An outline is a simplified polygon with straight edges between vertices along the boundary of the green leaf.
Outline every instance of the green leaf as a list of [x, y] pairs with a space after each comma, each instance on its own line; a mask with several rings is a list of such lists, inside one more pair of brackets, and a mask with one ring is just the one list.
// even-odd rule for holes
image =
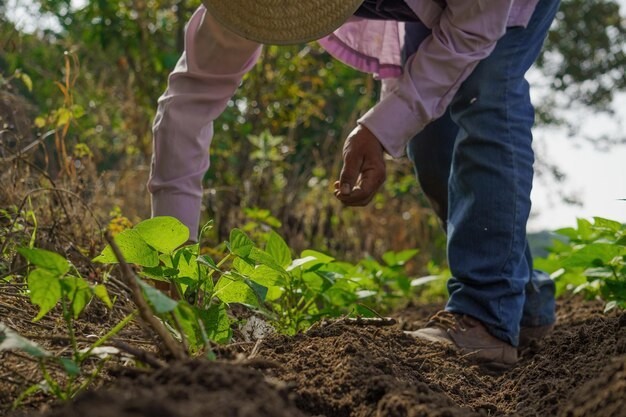
[[259, 306], [259, 300], [257, 295], [253, 289], [245, 282], [237, 277], [236, 277], [230, 273], [224, 275], [220, 278], [215, 286], [214, 295], [218, 297], [223, 302], [227, 304], [234, 303], [238, 303], [253, 306]]
[[254, 281], [249, 279], [245, 279], [244, 282], [252, 289], [256, 296], [260, 304], [264, 302], [266, 298], [268, 292], [268, 288]]
[[[128, 229], [115, 236], [114, 240], [125, 259], [128, 263], [149, 267], [156, 267], [159, 263], [158, 255], [157, 251], [147, 244], [136, 230], [132, 229]], [[108, 244], [101, 254], [94, 259], [94, 261], [106, 264], [113, 264], [118, 263], [117, 258]]]
[[577, 221], [578, 230], [579, 238], [583, 241], [589, 241], [592, 237], [594, 233], [593, 228], [593, 226], [591, 222], [587, 220], [582, 218], [578, 218]]
[[190, 233], [189, 229], [176, 218], [167, 216], [162, 216], [142, 221], [133, 228], [146, 243], [161, 253], [170, 253], [189, 240]]
[[66, 108], [60, 108], [56, 110], [56, 127], [60, 127], [65, 125], [69, 123], [70, 122], [72, 118], [72, 114], [70, 110]]
[[276, 270], [265, 265], [259, 265], [252, 270], [248, 275], [251, 279], [265, 286], [271, 286], [282, 285], [284, 280], [284, 274]]
[[91, 299], [93, 295], [93, 291], [87, 282], [81, 278], [73, 276], [69, 276], [64, 278], [60, 281], [66, 297], [69, 301], [74, 318], [77, 318]]
[[376, 295], [377, 293], [376, 291], [370, 290], [360, 290], [356, 292], [356, 294], [359, 300], [363, 300]]
[[332, 287], [325, 293], [328, 298], [329, 302], [334, 305], [342, 307], [349, 306], [355, 303], [358, 299], [356, 293], [352, 291], [348, 291], [342, 288], [336, 287]]
[[295, 260], [287, 267], [287, 271], [293, 270], [297, 268], [301, 268], [304, 270], [309, 270], [313, 268], [317, 268], [323, 265], [326, 265], [334, 261], [335, 259], [323, 253], [312, 250], [304, 250], [301, 254], [301, 258]]
[[33, 87], [33, 83], [31, 78], [28, 74], [24, 73], [20, 73], [20, 78], [30, 93], [31, 92], [32, 92]]
[[68, 272], [70, 268], [69, 262], [62, 256], [54, 252], [36, 248], [27, 248], [23, 247], [18, 249], [18, 252], [32, 264], [38, 267], [46, 270], [58, 276], [61, 276]]
[[254, 265], [252, 265], [248, 262], [242, 258], [237, 257], [233, 260], [232, 265], [233, 269], [245, 276], [250, 276], [254, 274], [255, 269]]
[[578, 267], [587, 267], [596, 266], [597, 262], [601, 262], [603, 264], [610, 262], [613, 258], [620, 255], [624, 250], [624, 248], [612, 244], [602, 243], [592, 243], [594, 244], [589, 244], [574, 252], [567, 258], [563, 262], [563, 266], [567, 268]]
[[274, 258], [274, 259], [281, 267], [285, 268], [291, 264], [292, 258], [290, 249], [282, 237], [275, 232], [271, 230], [266, 246], [265, 251]]
[[391, 267], [396, 266], [401, 266], [405, 264], [409, 260], [415, 256], [419, 251], [416, 249], [412, 249], [406, 250], [400, 252], [396, 252], [390, 251], [385, 253], [382, 257], [386, 264]]
[[626, 301], [626, 281], [616, 280], [612, 279], [608, 279], [604, 281], [604, 282], [611, 296], [611, 298], [615, 299], [619, 301]]
[[315, 272], [306, 272], [302, 274], [302, 280], [311, 291], [316, 294], [322, 293], [324, 290], [328, 289], [331, 285], [321, 276]]
[[610, 232], [615, 233], [621, 230], [624, 226], [620, 223], [616, 221], [600, 217], [594, 217], [594, 227], [603, 229]]
[[399, 276], [397, 277], [396, 277], [395, 281], [399, 288], [400, 288], [407, 296], [411, 288], [411, 282], [409, 278], [405, 276]]
[[283, 274], [265, 265], [260, 265], [253, 269], [253, 272], [248, 276], [255, 282], [268, 289], [265, 297], [265, 301], [275, 301], [283, 294], [284, 290], [282, 287], [285, 283]]
[[252, 280], [248, 277], [240, 274], [232, 269], [229, 273], [229, 276], [231, 276], [235, 279], [246, 284], [253, 292], [256, 297], [258, 302], [257, 304], [261, 304], [265, 301], [268, 290], [268, 288]]
[[293, 260], [291, 264], [287, 267], [286, 271], [292, 271], [297, 268], [309, 269], [310, 267], [319, 265], [323, 265], [323, 263], [313, 256], [305, 256], [307, 257], [300, 258]]
[[138, 283], [142, 289], [146, 298], [151, 304], [156, 314], [161, 314], [173, 311], [178, 306], [178, 301], [174, 300], [155, 288], [141, 280], [137, 278]]
[[380, 315], [370, 308], [362, 304], [357, 304], [355, 308], [355, 314], [359, 316], [359, 317], [370, 318], [380, 317]]
[[271, 255], [264, 251], [258, 248], [253, 247], [250, 252], [247, 258], [253, 261], [258, 264], [267, 266], [277, 271], [281, 272], [285, 272], [285, 270]]
[[426, 276], [418, 278], [412, 279], [410, 282], [410, 286], [413, 287], [417, 287], [429, 284], [433, 282], [433, 281], [437, 281], [443, 279], [443, 277], [438, 275], [428, 275], [430, 276]]
[[193, 245], [181, 247], [173, 252], [172, 254], [162, 254], [160, 257], [161, 260], [169, 258], [170, 263], [173, 268], [178, 268], [181, 260], [189, 264], [193, 263], [197, 267], [195, 260], [197, 257], [198, 244]]
[[0, 321], [0, 351], [11, 350], [20, 350], [36, 358], [44, 358], [50, 356], [48, 352], [37, 344], [23, 337]]
[[377, 276], [382, 275], [382, 270], [383, 272], [384, 267], [374, 259], [370, 257], [361, 260], [359, 263], [362, 267], [366, 269], [372, 274]]
[[67, 374], [70, 376], [75, 376], [73, 377], [80, 375], [80, 368], [77, 363], [72, 360], [68, 358], [59, 358], [58, 360]]
[[232, 336], [232, 331], [230, 325], [230, 321], [227, 314], [226, 305], [222, 303], [214, 304], [207, 310], [200, 310], [199, 313], [201, 320], [204, 326], [208, 338], [216, 343], [225, 344], [229, 343]]
[[167, 276], [165, 275], [163, 266], [160, 265], [155, 267], [143, 267], [141, 270], [141, 277], [152, 279], [158, 281], [163, 281], [167, 282], [168, 280]]
[[244, 258], [248, 257], [251, 251], [254, 246], [254, 242], [241, 230], [236, 228], [231, 231], [230, 235], [229, 244], [229, 248], [234, 254]]
[[552, 244], [549, 250], [551, 253], [560, 254], [565, 254], [570, 253], [574, 250], [572, 242], [564, 242], [560, 240], [556, 239], [552, 241]]
[[344, 278], [344, 274], [341, 273], [336, 271], [330, 270], [320, 269], [313, 272], [315, 273], [324, 279], [329, 285], [333, 285], [339, 280], [343, 278]]
[[[217, 265], [213, 259], [207, 255], [201, 255], [195, 260], [201, 265], [205, 266], [214, 271], [221, 272]], [[238, 259], [240, 258], [235, 258]]]
[[200, 324], [198, 312], [199, 312], [197, 308], [193, 307], [188, 304], [183, 302], [178, 304], [177, 308], [173, 312], [184, 335], [188, 342], [189, 349], [191, 354], [195, 354], [204, 343], [201, 335], [199, 326]]
[[570, 239], [571, 240], [577, 240], [579, 236], [578, 231], [574, 228], [570, 227], [566, 227], [568, 228], [564, 228], [558, 229], [554, 232], [560, 235], [564, 236]]
[[[178, 272], [173, 276], [184, 277], [189, 277], [196, 281], [200, 278], [199, 270], [200, 266], [197, 261], [197, 258], [195, 254], [191, 254], [183, 248], [181, 252], [176, 252], [183, 255], [179, 257], [178, 262], [176, 267]], [[201, 263], [203, 269], [206, 267]]]
[[107, 290], [105, 286], [101, 284], [97, 284], [93, 289], [94, 295], [100, 299], [107, 307], [111, 309], [113, 308], [113, 304], [110, 298]]
[[322, 263], [327, 264], [334, 261], [336, 259], [332, 257], [323, 253], [313, 250], [304, 250], [301, 254], [301, 258], [307, 257], [310, 256], [314, 257], [318, 262]]
[[38, 321], [48, 312], [54, 307], [61, 297], [61, 286], [59, 278], [57, 275], [47, 270], [38, 268], [34, 270], [27, 277], [30, 299], [32, 303], [40, 307], [40, 311], [33, 321]]
[[546, 258], [535, 258], [532, 266], [536, 269], [544, 271], [550, 274], [562, 268], [562, 263], [560, 259]]
[[74, 118], [77, 119], [85, 115], [85, 110], [83, 106], [76, 104], [75, 104], [71, 106], [71, 111]]
[[47, 122], [45, 118], [40, 116], [38, 117], [36, 117], [34, 123], [36, 127], [41, 128], [45, 127]]
[[608, 267], [597, 267], [595, 268], [591, 268], [587, 269], [584, 271], [584, 275], [591, 278], [610, 278], [614, 277], [614, 273], [612, 268]]
[[617, 301], [613, 300], [606, 303], [605, 307], [603, 312], [606, 314], [607, 313], [619, 306], [618, 305]]

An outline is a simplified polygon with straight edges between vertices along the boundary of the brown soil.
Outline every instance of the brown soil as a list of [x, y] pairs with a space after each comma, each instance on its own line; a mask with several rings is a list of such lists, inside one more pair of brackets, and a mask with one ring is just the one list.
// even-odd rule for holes
[[278, 381], [272, 383], [260, 372], [249, 367], [222, 363], [213, 363], [197, 360], [173, 365], [148, 376], [139, 377], [135, 380], [124, 380], [113, 390], [87, 393], [81, 396], [72, 404], [46, 413], [47, 417], [107, 417], [111, 416], [130, 417], [148, 416], [153, 417], [201, 417], [212, 416], [235, 417], [305, 417], [303, 413], [294, 406], [289, 393], [284, 384]]
[[286, 416], [367, 417], [556, 416], [626, 417], [626, 313], [603, 313], [601, 303], [567, 299], [559, 303], [559, 323], [553, 335], [524, 351], [519, 365], [503, 374], [495, 375], [469, 363], [453, 351], [416, 341], [403, 334], [402, 330], [420, 327], [432, 308], [411, 307], [398, 314], [399, 325], [388, 327], [364, 326], [335, 322], [317, 324], [305, 334], [294, 337], [275, 336], [263, 341], [251, 355], [251, 348], [231, 347], [222, 351], [219, 363], [197, 360], [180, 364], [147, 375], [117, 379], [109, 389], [83, 394], [73, 403], [44, 414], [48, 417], [89, 416], [93, 417], [184, 416]]

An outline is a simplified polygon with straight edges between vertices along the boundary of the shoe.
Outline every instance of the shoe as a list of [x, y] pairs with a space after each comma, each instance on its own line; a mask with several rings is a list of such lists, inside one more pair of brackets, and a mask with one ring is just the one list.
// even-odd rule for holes
[[539, 341], [548, 335], [553, 331], [555, 324], [550, 324], [542, 326], [522, 326], [520, 330], [519, 339], [519, 350], [524, 349], [534, 342], [538, 342]]
[[496, 370], [505, 370], [510, 368], [518, 362], [518, 353], [516, 348], [508, 343], [497, 338], [490, 334], [481, 322], [469, 316], [444, 311], [440, 311], [431, 317], [425, 328], [405, 333], [418, 339], [452, 346], [467, 358], [488, 368]]

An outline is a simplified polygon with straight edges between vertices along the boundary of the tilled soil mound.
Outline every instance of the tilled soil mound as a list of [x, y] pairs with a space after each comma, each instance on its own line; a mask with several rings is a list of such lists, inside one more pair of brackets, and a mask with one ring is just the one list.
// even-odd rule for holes
[[213, 416], [232, 417], [304, 417], [305, 415], [294, 406], [284, 385], [279, 383], [272, 385], [260, 372], [248, 367], [197, 360], [173, 365], [151, 375], [141, 377], [135, 380], [125, 380], [112, 389], [86, 393], [79, 397], [74, 403], [54, 410], [45, 415], [49, 417], [207, 417]]
[[620, 360], [617, 360], [603, 371], [602, 375], [585, 384], [575, 392], [570, 401], [566, 406], [561, 415], [567, 417], [598, 416], [624, 416], [626, 405], [626, 357]]
[[602, 304], [570, 299], [559, 302], [559, 323], [553, 334], [525, 351], [516, 367], [502, 374], [495, 375], [473, 365], [452, 350], [414, 340], [401, 331], [420, 327], [430, 310], [410, 308], [398, 315], [399, 325], [386, 327], [357, 325], [340, 322], [323, 323], [296, 337], [271, 337], [256, 346], [254, 354], [231, 347], [222, 353], [224, 361], [244, 358], [246, 365], [197, 361], [180, 364], [134, 380], [118, 381], [117, 387], [107, 391], [85, 394], [74, 403], [45, 415], [53, 417], [226, 416], [408, 417], [511, 416], [553, 416], [626, 417], [626, 313], [602, 314]]

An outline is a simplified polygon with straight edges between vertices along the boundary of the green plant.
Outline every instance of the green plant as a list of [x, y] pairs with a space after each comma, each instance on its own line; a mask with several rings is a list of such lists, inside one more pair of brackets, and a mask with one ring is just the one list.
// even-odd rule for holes
[[[231, 339], [230, 321], [227, 314], [224, 302], [214, 296], [215, 290], [213, 276], [223, 263], [216, 263], [207, 255], [199, 255], [199, 244], [183, 246], [189, 239], [189, 230], [177, 220], [171, 217], [164, 216], [142, 221], [132, 228], [124, 230], [115, 236], [114, 241], [123, 256], [124, 261], [139, 267], [137, 280], [154, 313], [166, 322], [170, 330], [186, 348], [188, 352], [194, 354], [204, 347], [211, 353], [210, 342], [225, 343]], [[172, 285], [179, 299], [172, 298], [147, 283], [146, 280], [166, 281]], [[109, 244], [94, 261], [106, 264], [116, 264], [120, 261]], [[231, 291], [223, 291], [226, 298]]]
[[426, 303], [445, 302], [448, 298], [447, 283], [452, 274], [447, 266], [443, 266], [431, 260], [426, 266], [428, 273], [428, 275], [416, 278], [411, 281], [411, 286], [416, 293], [417, 302]]
[[[95, 350], [125, 327], [132, 319], [136, 313], [131, 313], [106, 334], [85, 349], [79, 349], [75, 333], [75, 321], [90, 301], [95, 297], [99, 298], [107, 307], [112, 308], [113, 304], [104, 285], [100, 284], [93, 285], [84, 279], [76, 268], [62, 256], [54, 252], [36, 248], [21, 247], [17, 250], [33, 267], [27, 275], [27, 285], [30, 301], [40, 309], [33, 321], [38, 321], [47, 314], [56, 306], [60, 304], [70, 343], [71, 357], [56, 357], [18, 338], [4, 327], [3, 331], [4, 337], [14, 341], [17, 345], [8, 342], [8, 346], [13, 346], [25, 351], [37, 359], [46, 384], [36, 384], [27, 389], [19, 399], [18, 403], [26, 396], [43, 389], [48, 389], [57, 399], [66, 400], [72, 398], [86, 387], [99, 374], [107, 359], [102, 359], [93, 371], [87, 373], [83, 372], [83, 365]], [[65, 380], [54, 378], [47, 368], [51, 362], [61, 365], [67, 377]]]
[[235, 258], [232, 263], [232, 269], [218, 281], [217, 288], [225, 280], [230, 280], [232, 285], [238, 285], [245, 291], [244, 283], [265, 299], [265, 303], [259, 303], [260, 309], [281, 333], [294, 334], [306, 329], [323, 318], [351, 315], [371, 317], [378, 315], [374, 310], [383, 311], [390, 310], [401, 299], [405, 300], [411, 293], [411, 281], [406, 274], [405, 263], [417, 254], [417, 250], [384, 253], [384, 266], [370, 257], [356, 264], [341, 262], [325, 254], [312, 250], [304, 250], [299, 258], [293, 259], [290, 248], [278, 233], [270, 231], [263, 249], [259, 248], [242, 230], [234, 229], [231, 233], [228, 247]]
[[[322, 318], [353, 314], [372, 316], [372, 309], [386, 309], [401, 296], [409, 295], [411, 284], [404, 270], [405, 262], [415, 255], [418, 251], [389, 252], [384, 256], [385, 266], [370, 259], [356, 265], [338, 261], [322, 253], [306, 249], [295, 260], [288, 245], [276, 232], [270, 230], [263, 233], [263, 247], [257, 245], [243, 230], [233, 229], [224, 245], [227, 251], [218, 262], [202, 252], [197, 244], [180, 247], [188, 238], [190, 232], [177, 220], [170, 217], [158, 217], [142, 222], [116, 236], [115, 241], [127, 261], [139, 267], [138, 275], [143, 278], [171, 282], [182, 300], [174, 300], [141, 280], [140, 284], [155, 313], [170, 324], [170, 329], [176, 332], [180, 340], [185, 340], [192, 354], [210, 341], [223, 343], [231, 340], [230, 323], [226, 306], [235, 303], [242, 304], [265, 316], [278, 331], [288, 334], [294, 334], [305, 329]], [[94, 260], [104, 263], [119, 263], [110, 246]]]
[[[291, 251], [283, 239], [275, 232], [270, 232], [264, 249], [259, 248], [242, 230], [233, 229], [228, 246], [230, 252], [235, 258], [232, 263], [232, 269], [222, 276], [215, 287], [238, 286], [242, 292], [247, 292], [250, 300], [256, 297], [267, 301], [259, 306], [261, 312], [265, 313], [275, 327], [282, 333], [293, 334], [305, 329], [323, 317], [331, 317], [346, 313], [345, 307], [350, 306], [360, 298], [358, 291], [360, 278], [348, 278], [346, 272], [352, 265], [335, 262], [334, 258], [312, 250], [303, 251], [300, 258], [293, 259]], [[248, 290], [244, 284], [254, 290]]]
[[549, 255], [545, 258], [535, 259], [535, 267], [550, 272], [557, 285], [558, 294], [568, 290], [578, 293], [582, 293], [590, 297], [602, 297], [606, 302], [605, 311], [618, 307], [626, 309], [626, 226], [616, 221], [598, 217], [594, 217], [593, 222], [583, 219], [578, 219], [577, 228], [564, 228], [556, 231], [559, 235], [564, 236], [566, 240], [554, 240], [553, 245], [549, 249]]
[[359, 262], [358, 264], [367, 274], [372, 276], [376, 288], [376, 292], [373, 296], [377, 305], [393, 305], [395, 301], [411, 296], [411, 280], [407, 275], [405, 269], [406, 262], [416, 256], [419, 251], [415, 249], [411, 249], [398, 252], [388, 251], [382, 255], [383, 265], [370, 257]]

